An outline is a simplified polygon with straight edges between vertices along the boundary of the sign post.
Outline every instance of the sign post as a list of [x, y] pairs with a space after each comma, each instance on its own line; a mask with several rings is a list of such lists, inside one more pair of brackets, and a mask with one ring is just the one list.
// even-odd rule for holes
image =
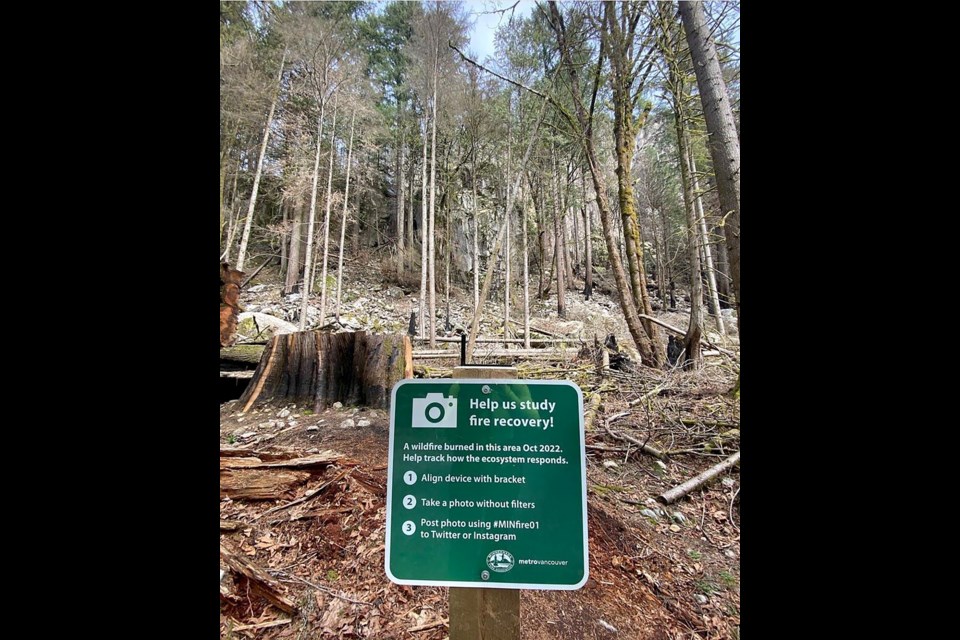
[[394, 387], [391, 411], [385, 570], [396, 584], [450, 586], [450, 640], [519, 638], [519, 589], [579, 589], [588, 579], [585, 466], [582, 393], [573, 383], [557, 381], [516, 381], [514, 368], [457, 367], [452, 380], [403, 380]]

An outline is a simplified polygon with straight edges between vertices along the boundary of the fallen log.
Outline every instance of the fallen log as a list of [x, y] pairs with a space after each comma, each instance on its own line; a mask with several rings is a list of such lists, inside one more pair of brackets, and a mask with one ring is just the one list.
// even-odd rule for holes
[[372, 334], [367, 332], [325, 333], [318, 331], [306, 331], [272, 337], [264, 352], [253, 377], [240, 399], [244, 413], [254, 406], [268, 402], [285, 402], [304, 403], [315, 411], [320, 411], [338, 401], [348, 404], [360, 404], [377, 408], [388, 408], [392, 386], [400, 379], [413, 377], [410, 337], [398, 334]]
[[220, 349], [220, 361], [234, 362], [255, 365], [260, 362], [264, 349], [263, 345], [237, 345]]
[[220, 524], [219, 527], [220, 531], [235, 531], [250, 525], [241, 522], [235, 521], [220, 520]]
[[700, 474], [669, 490], [658, 496], [657, 500], [664, 504], [671, 504], [693, 491], [709, 483], [714, 480], [724, 472], [738, 464], [740, 460], [740, 451], [737, 452], [718, 464]]
[[[686, 331], [668, 324], [658, 319], [648, 315], [637, 313], [639, 318], [648, 320], [680, 336], [686, 336]], [[736, 357], [735, 353], [729, 350], [721, 348], [702, 337], [700, 343], [716, 351], [727, 355], [731, 357]]]
[[297, 469], [309, 469], [324, 468], [336, 462], [344, 462], [344, 456], [332, 450], [327, 450], [313, 455], [305, 457], [271, 461], [263, 461], [257, 457], [220, 457], [220, 469], [286, 468]]
[[242, 575], [248, 579], [254, 589], [270, 602], [285, 612], [293, 614], [297, 611], [296, 604], [284, 595], [286, 589], [276, 580], [249, 560], [238, 555], [220, 544], [220, 557], [233, 571]]
[[291, 493], [294, 487], [304, 483], [313, 475], [309, 472], [303, 471], [286, 471], [251, 469], [226, 469], [220, 473], [220, 498], [227, 497], [234, 499], [257, 500], [268, 500], [277, 499]]

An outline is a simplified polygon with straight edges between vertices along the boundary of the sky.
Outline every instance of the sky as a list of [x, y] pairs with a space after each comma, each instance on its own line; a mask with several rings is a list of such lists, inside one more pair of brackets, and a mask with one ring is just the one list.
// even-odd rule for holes
[[[489, 11], [512, 6], [516, 0], [469, 0], [465, 3], [468, 10], [475, 19], [475, 23], [470, 33], [470, 50], [477, 53], [481, 62], [489, 56], [495, 56], [495, 48], [494, 41], [497, 28], [509, 20], [510, 12], [495, 14], [483, 14]], [[514, 10], [514, 14], [516, 18], [529, 16], [535, 5], [534, 0], [520, 0]]]

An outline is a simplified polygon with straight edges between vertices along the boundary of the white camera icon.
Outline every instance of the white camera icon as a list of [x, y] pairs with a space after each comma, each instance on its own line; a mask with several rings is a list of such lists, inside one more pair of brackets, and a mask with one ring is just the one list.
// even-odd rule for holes
[[423, 398], [412, 398], [412, 428], [457, 428], [457, 399], [452, 397], [446, 397], [441, 393], [429, 393]]

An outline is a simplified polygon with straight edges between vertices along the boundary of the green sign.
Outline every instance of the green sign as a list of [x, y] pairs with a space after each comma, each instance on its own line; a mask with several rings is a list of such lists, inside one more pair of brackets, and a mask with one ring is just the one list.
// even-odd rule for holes
[[394, 385], [391, 406], [387, 501], [386, 574], [396, 584], [528, 589], [578, 589], [588, 581], [588, 561], [583, 405], [581, 389], [569, 381], [459, 380], [404, 380]]

